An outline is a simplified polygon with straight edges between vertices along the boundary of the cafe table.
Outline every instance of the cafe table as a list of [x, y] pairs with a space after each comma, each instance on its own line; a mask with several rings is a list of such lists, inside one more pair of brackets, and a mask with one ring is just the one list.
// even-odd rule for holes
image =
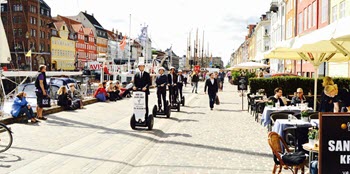
[[[291, 111], [295, 113], [296, 114], [300, 114], [302, 110], [302, 108], [301, 107], [293, 106], [283, 106], [278, 108], [276, 107], [270, 107], [266, 106], [264, 109], [262, 116], [262, 120], [261, 120], [264, 126], [266, 126], [270, 124], [271, 122], [270, 115], [272, 112], [279, 111]], [[305, 110], [312, 110], [312, 108], [308, 108]]]
[[318, 145], [314, 146], [316, 145], [312, 145], [308, 143], [302, 145], [303, 149], [309, 152], [309, 164], [311, 164], [311, 161], [315, 158], [315, 154], [318, 154], [319, 152], [319, 147]]

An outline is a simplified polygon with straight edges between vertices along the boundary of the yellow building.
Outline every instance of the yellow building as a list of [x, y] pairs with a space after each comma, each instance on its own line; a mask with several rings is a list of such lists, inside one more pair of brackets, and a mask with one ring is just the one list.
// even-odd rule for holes
[[[350, 0], [330, 0], [330, 8], [329, 6], [330, 11], [329, 15], [330, 21], [330, 23], [336, 22], [336, 21], [345, 17], [350, 16]], [[350, 62], [346, 62], [336, 63], [331, 62], [329, 63], [328, 64], [328, 68], [327, 75], [334, 77], [350, 77]]]
[[59, 69], [66, 70], [74, 70], [75, 68], [75, 42], [70, 34], [69, 30], [66, 24], [65, 23], [60, 21], [61, 22], [54, 22], [53, 25], [51, 32], [51, 49], [52, 63], [52, 67], [57, 70]]

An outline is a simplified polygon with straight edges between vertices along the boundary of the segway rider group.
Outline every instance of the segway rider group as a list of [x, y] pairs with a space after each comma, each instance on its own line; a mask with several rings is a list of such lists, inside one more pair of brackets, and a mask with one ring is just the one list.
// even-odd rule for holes
[[170, 71], [168, 75], [168, 82], [169, 96], [169, 100], [172, 106], [176, 103], [177, 89], [177, 76], [175, 72], [175, 68], [174, 67], [170, 67]]

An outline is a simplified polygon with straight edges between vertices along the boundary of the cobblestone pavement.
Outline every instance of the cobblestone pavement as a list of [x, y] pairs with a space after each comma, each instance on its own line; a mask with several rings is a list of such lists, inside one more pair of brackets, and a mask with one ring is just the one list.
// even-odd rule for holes
[[[186, 97], [186, 106], [181, 108], [181, 112], [173, 112], [170, 119], [156, 117], [153, 131], [139, 130], [131, 130], [129, 123], [132, 112], [132, 99], [127, 99], [122, 101], [89, 105], [85, 109], [72, 112], [62, 112], [48, 116], [48, 120], [35, 125], [14, 124], [10, 126], [14, 133], [14, 142], [11, 149], [0, 155], [0, 173], [82, 173], [148, 173], [231, 173], [253, 174], [271, 173], [273, 163], [270, 150], [267, 143], [267, 130], [255, 122], [253, 117], [246, 111], [241, 111], [241, 99], [236, 91], [236, 86], [225, 84], [224, 92], [219, 92], [221, 103], [211, 112], [209, 108], [208, 96], [203, 93], [203, 82], [197, 94], [192, 94], [189, 87], [185, 88], [184, 93]], [[155, 93], [151, 92], [149, 108], [154, 105], [156, 100]]]

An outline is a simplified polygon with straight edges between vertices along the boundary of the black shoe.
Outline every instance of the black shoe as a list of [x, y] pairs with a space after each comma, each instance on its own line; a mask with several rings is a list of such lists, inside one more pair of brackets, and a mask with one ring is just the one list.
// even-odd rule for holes
[[194, 93], [199, 94], [197, 92]]
[[213, 110], [213, 108], [210, 109]]

